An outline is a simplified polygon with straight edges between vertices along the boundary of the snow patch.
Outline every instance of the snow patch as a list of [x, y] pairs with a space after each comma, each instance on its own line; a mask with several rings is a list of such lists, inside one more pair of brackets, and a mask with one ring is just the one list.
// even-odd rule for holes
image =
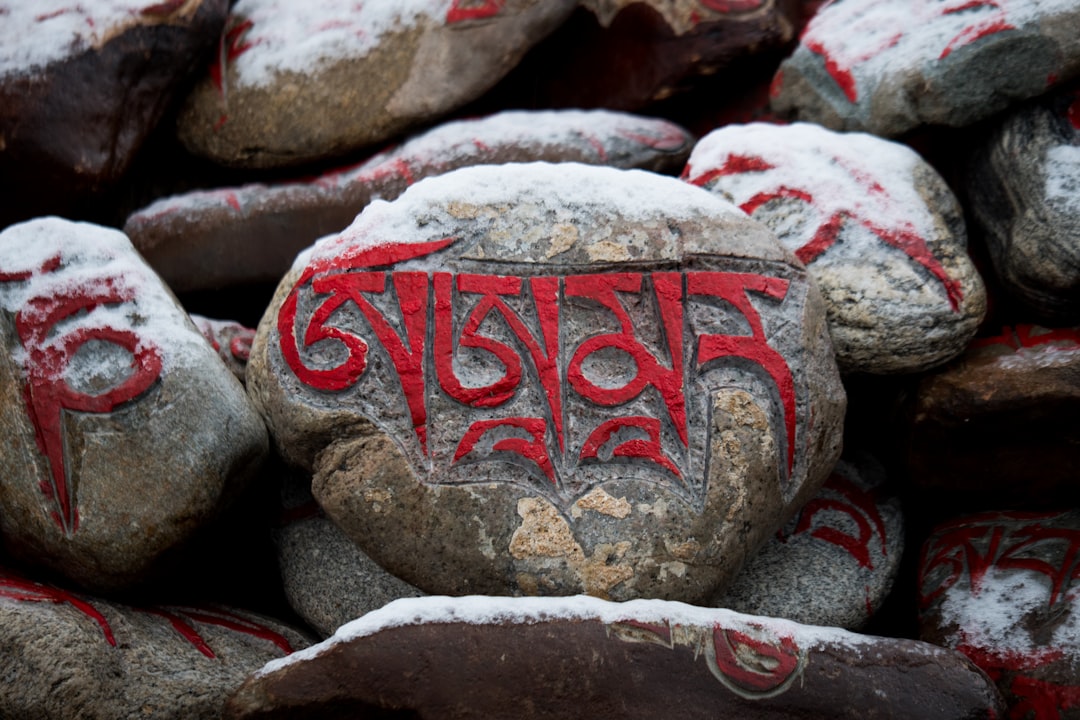
[[1052, 203], [1065, 212], [1080, 217], [1080, 146], [1070, 145], [1058, 145], [1047, 149], [1045, 168], [1045, 192], [1048, 203]]

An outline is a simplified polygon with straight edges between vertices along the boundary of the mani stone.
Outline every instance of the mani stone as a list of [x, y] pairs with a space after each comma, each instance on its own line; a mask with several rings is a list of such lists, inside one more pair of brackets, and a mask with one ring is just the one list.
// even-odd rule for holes
[[241, 383], [245, 382], [247, 365], [255, 330], [233, 321], [211, 319], [198, 315], [190, 315], [191, 320], [228, 368]]
[[1080, 612], [1077, 604], [1080, 549], [1080, 511], [1040, 513], [992, 512], [960, 518], [937, 527], [923, 546], [920, 571], [920, 636], [925, 640], [963, 652], [996, 682], [1009, 707], [1009, 718], [1058, 718], [1068, 720], [1080, 717]]
[[333, 634], [338, 627], [396, 599], [422, 596], [421, 592], [383, 569], [372, 560], [343, 532], [327, 518], [310, 493], [309, 478], [287, 478], [283, 496], [281, 524], [274, 533], [280, 571], [285, 594], [292, 609], [324, 638]]
[[10, 227], [0, 234], [0, 460], [0, 534], [5, 549], [20, 559], [58, 571], [87, 588], [114, 589], [137, 581], [157, 557], [182, 543], [223, 508], [260, 467], [269, 445], [265, 426], [238, 383], [158, 278], [119, 231], [47, 217]]
[[914, 640], [883, 638], [659, 600], [613, 603], [586, 596], [567, 598], [437, 597], [400, 600], [343, 627], [331, 639], [264, 666], [227, 701], [225, 720], [376, 718], [490, 718], [765, 719], [893, 717], [931, 720], [1004, 717], [1001, 699], [994, 685], [961, 654]]
[[1078, 328], [1051, 329], [1032, 325], [1015, 325], [994, 336], [978, 338], [958, 360], [921, 379], [904, 408], [903, 418], [907, 473], [913, 485], [935, 501], [957, 507], [989, 509], [997, 507], [1051, 508], [1072, 506], [1080, 501], [1076, 478], [1076, 448], [1080, 441], [1080, 332]]
[[392, 200], [417, 180], [470, 165], [538, 161], [572, 161], [676, 174], [683, 166], [695, 139], [685, 130], [668, 121], [611, 111], [507, 111], [484, 118], [449, 122], [415, 136], [398, 147], [376, 155], [355, 167], [341, 168], [308, 180], [196, 191], [159, 200], [128, 217], [124, 230], [136, 247], [176, 293], [263, 282], [279, 282], [298, 252], [322, 236], [342, 231], [373, 198]]
[[904, 521], [898, 497], [884, 495], [885, 470], [869, 455], [858, 455], [851, 461], [840, 461], [818, 495], [799, 511], [748, 563], [729, 589], [710, 604], [750, 614], [780, 617], [806, 624], [859, 629], [867, 623], [888, 596], [898, 572], [904, 544]]
[[170, 0], [154, 3], [143, 0], [38, 0], [0, 3], [0, 197], [0, 226], [46, 213], [66, 211], [79, 198], [110, 187], [127, 170], [141, 145], [166, 112], [183, 98], [179, 94], [211, 55], [227, 16], [227, 0]]
[[714, 75], [751, 56], [781, 49], [796, 38], [799, 0], [582, 0], [577, 11], [554, 33], [530, 52], [507, 82], [525, 86], [530, 99], [541, 104], [558, 107], [602, 107], [635, 111], [690, 89], [696, 81]]
[[311, 644], [305, 635], [274, 620], [239, 610], [219, 607], [134, 607], [94, 598], [0, 569], [0, 678], [0, 715], [9, 720], [45, 720], [137, 718], [188, 720], [218, 720], [228, 697], [260, 666]]
[[1048, 96], [1014, 112], [999, 121], [986, 142], [974, 153], [967, 181], [970, 211], [983, 231], [995, 272], [1005, 289], [1039, 317], [1056, 325], [1080, 323], [1080, 90], [1075, 87]]
[[766, 229], [724, 201], [671, 177], [585, 165], [538, 163], [467, 168], [419, 182], [392, 203], [373, 202], [344, 233], [323, 240], [297, 258], [258, 327], [248, 371], [248, 389], [265, 416], [284, 459], [313, 472], [312, 492], [327, 515], [379, 565], [428, 594], [587, 594], [622, 600], [646, 595], [700, 603], [727, 582], [755, 549], [818, 490], [837, 460], [845, 401], [816, 289], [801, 266]]
[[841, 372], [883, 374], [921, 371], [959, 355], [973, 336], [986, 311], [985, 287], [966, 251], [966, 234], [961, 207], [942, 178], [917, 154], [905, 146], [861, 133], [838, 133], [802, 122], [787, 126], [755, 123], [722, 127], [703, 138], [691, 154], [683, 178], [728, 199], [774, 231], [780, 239], [806, 266], [825, 298], [830, 332]]
[[481, 95], [514, 67], [529, 47], [555, 29], [573, 9], [574, 0], [398, 0], [392, 3], [358, 3], [351, 0], [321, 0], [317, 3], [297, 3], [278, 0], [239, 0], [231, 10], [218, 60], [193, 91], [179, 119], [179, 137], [191, 151], [230, 166], [275, 167], [328, 158], [386, 140], [419, 125], [429, 123]]
[[861, 130], [893, 138], [924, 124], [963, 127], [991, 116], [1016, 102], [1043, 94], [1047, 89], [1080, 73], [1080, 5], [1073, 0], [838, 0], [825, 5], [810, 21], [794, 53], [782, 63], [774, 79], [773, 106], [777, 113], [819, 123], [836, 130]]

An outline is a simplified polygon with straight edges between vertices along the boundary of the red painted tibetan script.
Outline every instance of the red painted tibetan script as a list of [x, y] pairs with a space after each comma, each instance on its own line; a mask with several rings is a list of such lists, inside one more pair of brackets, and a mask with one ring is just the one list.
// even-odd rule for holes
[[[614, 462], [646, 467], [677, 483], [686, 482], [692, 430], [687, 404], [688, 382], [716, 367], [737, 364], [759, 377], [777, 400], [784, 478], [790, 474], [796, 458], [796, 379], [785, 357], [770, 344], [764, 317], [788, 301], [791, 280], [750, 273], [708, 271], [684, 272], [623, 272], [529, 277], [391, 269], [394, 265], [448, 248], [452, 239], [413, 245], [390, 245], [353, 251], [310, 265], [284, 303], [278, 317], [281, 353], [287, 365], [301, 382], [321, 392], [339, 392], [351, 388], [369, 371], [375, 346], [391, 367], [423, 458], [455, 465], [500, 460], [526, 466], [532, 476], [558, 488], [564, 470]], [[687, 308], [694, 303], [735, 318], [740, 329], [730, 334], [695, 332]], [[434, 448], [429, 413], [434, 402], [455, 416], [440, 424], [438, 446]], [[446, 439], [459, 417], [465, 420], [452, 443]], [[648, 320], [642, 320], [642, 308], [651, 308]]]
[[[116, 277], [105, 276], [50, 293], [30, 297], [15, 317], [15, 328], [25, 352], [24, 369], [26, 376], [24, 395], [28, 415], [34, 427], [36, 443], [49, 468], [49, 479], [41, 483], [40, 489], [52, 506], [51, 516], [68, 536], [78, 529], [79, 517], [76, 499], [76, 481], [69, 469], [63, 420], [65, 412], [106, 413], [142, 395], [157, 381], [163, 367], [159, 349], [131, 330], [86, 320], [98, 308], [126, 304], [136, 299], [133, 290]], [[78, 350], [91, 341], [114, 344], [131, 354], [131, 363], [125, 378], [97, 395], [72, 388], [65, 377]], [[58, 255], [36, 271], [0, 273], [0, 283], [29, 282], [34, 276], [55, 273], [62, 264]], [[78, 323], [65, 323], [79, 317]]]

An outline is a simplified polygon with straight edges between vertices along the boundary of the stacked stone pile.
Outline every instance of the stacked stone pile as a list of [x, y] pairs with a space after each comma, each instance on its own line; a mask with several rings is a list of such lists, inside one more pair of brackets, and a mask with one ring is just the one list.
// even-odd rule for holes
[[1080, 718], [1080, 425], [1080, 6], [1071, 0], [430, 0], [295, 3], [278, 0], [0, 0], [0, 678], [0, 718], [719, 717]]

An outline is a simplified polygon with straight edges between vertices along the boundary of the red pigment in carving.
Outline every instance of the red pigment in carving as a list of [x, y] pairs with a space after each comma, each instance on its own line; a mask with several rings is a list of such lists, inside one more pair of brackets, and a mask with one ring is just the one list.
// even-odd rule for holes
[[[210, 68], [211, 79], [220, 94], [224, 97], [225, 93], [224, 77], [228, 63], [233, 61], [257, 43], [244, 40], [245, 35], [253, 26], [253, 21], [245, 20], [229, 27], [222, 36], [219, 42], [219, 49], [216, 57]], [[224, 114], [219, 124], [225, 120]]]
[[[117, 287], [117, 277], [97, 278], [93, 284], [84, 285], [49, 296], [32, 297], [16, 315], [15, 325], [22, 345], [27, 353], [25, 368], [27, 379], [24, 394], [28, 415], [35, 429], [35, 438], [40, 451], [48, 462], [51, 479], [41, 485], [42, 492], [54, 506], [52, 518], [68, 536], [78, 529], [79, 519], [72, 481], [67, 470], [63, 421], [63, 412], [105, 413], [141, 395], [155, 383], [161, 372], [161, 352], [131, 331], [105, 327], [94, 328], [80, 327], [66, 334], [58, 334], [53, 328], [68, 318], [106, 305], [126, 303], [134, 299], [134, 291]], [[72, 358], [84, 344], [92, 340], [108, 342], [122, 347], [132, 355], [131, 374], [117, 385], [98, 396], [74, 391], [63, 378]], [[0, 281], [20, 281], [30, 278], [28, 273], [0, 274]], [[51, 273], [59, 267], [59, 256], [44, 263], [40, 273]]]
[[662, 467], [681, 479], [682, 474], [674, 463], [664, 454], [660, 440], [661, 425], [659, 419], [637, 416], [611, 419], [606, 421], [594, 430], [582, 448], [581, 459], [596, 459], [601, 448], [608, 443], [615, 433], [626, 428], [636, 428], [645, 432], [648, 440], [636, 439], [626, 440], [615, 446], [610, 453], [615, 457], [636, 458], [648, 460]]
[[802, 533], [811, 528], [814, 516], [819, 512], [831, 510], [847, 514], [857, 524], [859, 537], [853, 537], [835, 527], [823, 526], [814, 528], [810, 536], [837, 545], [846, 551], [864, 568], [873, 569], [869, 547], [876, 528], [880, 542], [882, 555], [886, 554], [886, 539], [884, 522], [877, 510], [872, 495], [841, 476], [833, 474], [825, 486], [842, 494], [847, 502], [831, 498], [818, 497], [810, 501], [801, 511], [794, 533]]
[[994, 0], [973, 0], [957, 7], [943, 9], [940, 14], [944, 15], [985, 8], [993, 8], [998, 11], [997, 16], [984, 19], [965, 28], [950, 41], [942, 52], [938, 59], [943, 60], [956, 49], [970, 44], [985, 37], [1016, 28], [1005, 20], [1004, 9]]
[[446, 24], [452, 24], [463, 21], [489, 18], [497, 15], [505, 4], [505, 0], [454, 0], [447, 13]]
[[255, 331], [247, 328], [245, 328], [232, 338], [230, 342], [230, 352], [234, 359], [246, 363], [249, 359]]
[[701, 5], [709, 9], [719, 13], [735, 13], [746, 12], [759, 9], [763, 4], [764, 0], [700, 0]]
[[56, 604], [69, 604], [95, 622], [101, 629], [107, 642], [113, 646], [117, 645], [116, 641], [108, 621], [93, 605], [62, 589], [11, 575], [0, 570], [0, 596], [23, 602], [48, 602]]
[[[1014, 327], [1003, 327], [1000, 335], [973, 340], [969, 346], [974, 349], [996, 345], [1002, 345], [1017, 350], [1024, 348], [1031, 348], [1053, 343], [1061, 343], [1069, 345], [1080, 345], [1080, 332], [1075, 328], [1066, 328], [1048, 329], [1029, 324], [1021, 324]], [[1044, 330], [1044, 332], [1034, 333], [1036, 329]]]
[[799, 649], [791, 636], [781, 636], [774, 642], [756, 639], [747, 634], [716, 625], [713, 631], [713, 642], [718, 669], [736, 686], [753, 693], [767, 693], [781, 686], [795, 673], [799, 666]]
[[552, 484], [556, 484], [554, 468], [544, 441], [547, 425], [546, 421], [540, 418], [512, 417], [492, 420], [482, 420], [474, 422], [466, 432], [454, 456], [455, 463], [473, 451], [483, 435], [494, 428], [511, 427], [523, 430], [530, 435], [531, 439], [516, 437], [504, 438], [497, 441], [492, 445], [491, 451], [514, 453], [537, 465]]
[[971, 644], [966, 638], [955, 648], [970, 659], [1007, 693], [1011, 694], [1008, 718], [1015, 720], [1031, 717], [1041, 720], [1055, 720], [1061, 717], [1060, 711], [1080, 706], [1080, 687], [1061, 685], [1030, 677], [1028, 673], [1064, 658], [1064, 652], [1058, 648], [1045, 648], [1024, 652], [988, 648]]
[[671, 125], [664, 124], [656, 135], [649, 135], [632, 132], [628, 130], [618, 130], [616, 134], [643, 145], [664, 152], [672, 152], [680, 149], [685, 146], [687, 141], [685, 135], [677, 128]]
[[221, 627], [238, 633], [245, 634], [267, 641], [275, 645], [285, 654], [291, 654], [294, 650], [287, 638], [273, 630], [259, 623], [230, 612], [219, 609], [197, 608], [173, 608], [172, 612], [181, 617], [185, 617], [194, 622]]

